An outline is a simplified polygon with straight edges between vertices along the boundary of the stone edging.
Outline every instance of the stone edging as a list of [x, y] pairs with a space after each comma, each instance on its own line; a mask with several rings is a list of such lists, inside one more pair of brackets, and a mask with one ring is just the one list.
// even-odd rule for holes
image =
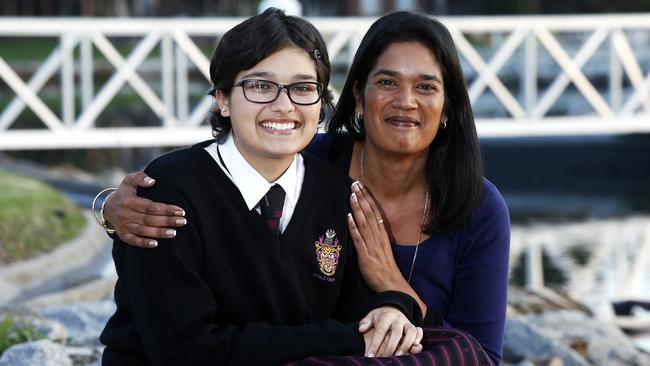
[[90, 302], [108, 298], [112, 300], [112, 296], [117, 279], [116, 275], [90, 281], [81, 285], [77, 286], [58, 292], [39, 296], [29, 299], [25, 304], [30, 307], [36, 309], [44, 308], [54, 306], [61, 306], [70, 304]]
[[26, 291], [39, 287], [54, 277], [58, 276], [89, 263], [101, 250], [105, 250], [110, 243], [109, 239], [102, 228], [94, 223], [90, 212], [86, 210], [86, 226], [79, 236], [63, 244], [51, 252], [34, 258], [12, 264], [0, 269], [0, 306], [17, 298]]

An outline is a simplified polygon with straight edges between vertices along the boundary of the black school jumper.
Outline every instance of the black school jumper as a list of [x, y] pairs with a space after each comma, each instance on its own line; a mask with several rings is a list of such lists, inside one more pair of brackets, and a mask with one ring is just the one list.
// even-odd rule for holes
[[100, 338], [107, 347], [103, 359], [104, 365], [274, 365], [312, 355], [363, 354], [365, 348], [362, 335], [358, 333], [358, 321], [371, 309], [381, 305], [394, 305], [417, 322], [421, 316], [418, 306], [410, 296], [396, 291], [374, 295], [362, 281], [352, 241], [347, 230], [346, 215], [349, 210], [349, 179], [332, 166], [308, 155], [304, 154], [305, 174], [302, 190], [291, 219], [280, 237], [272, 233], [263, 218], [254, 210], [250, 211], [237, 188], [203, 148], [214, 141], [208, 141], [161, 156], [147, 167], [146, 173], [157, 180], [153, 188], [139, 190], [139, 195], [154, 200], [178, 205], [186, 210], [187, 225], [178, 229], [175, 239], [161, 240], [154, 250], [126, 245], [116, 238], [113, 248], [113, 256], [119, 278], [115, 290], [116, 312], [108, 322]]

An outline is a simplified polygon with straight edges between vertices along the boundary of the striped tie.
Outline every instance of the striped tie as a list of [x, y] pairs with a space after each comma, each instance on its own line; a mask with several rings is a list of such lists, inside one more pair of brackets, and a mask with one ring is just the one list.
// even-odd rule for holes
[[262, 217], [266, 220], [272, 232], [279, 234], [279, 221], [282, 215], [282, 210], [284, 203], [285, 193], [281, 186], [275, 183], [269, 190], [262, 200], [260, 202], [260, 208]]

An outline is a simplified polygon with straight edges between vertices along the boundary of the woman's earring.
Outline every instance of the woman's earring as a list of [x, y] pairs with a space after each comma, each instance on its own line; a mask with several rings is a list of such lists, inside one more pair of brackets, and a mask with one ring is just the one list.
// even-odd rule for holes
[[447, 120], [444, 120], [441, 124], [441, 129], [443, 129], [443, 130], [447, 128]]
[[357, 122], [361, 122], [363, 119], [363, 115], [360, 113], [355, 113], [354, 117]]
[[217, 136], [218, 134], [216, 129], [212, 129], [212, 134], [213, 138], [217, 138]]

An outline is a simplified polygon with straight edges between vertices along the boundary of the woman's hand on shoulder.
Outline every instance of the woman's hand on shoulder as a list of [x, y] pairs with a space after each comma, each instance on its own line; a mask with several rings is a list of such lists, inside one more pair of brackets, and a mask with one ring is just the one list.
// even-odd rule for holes
[[365, 357], [377, 357], [398, 356], [408, 354], [414, 354], [422, 351], [421, 341], [423, 336], [423, 332], [422, 328], [414, 326], [402, 312], [397, 309], [390, 306], [383, 306], [373, 310], [364, 317], [359, 323], [359, 331], [364, 335], [365, 349]]
[[138, 187], [150, 188], [155, 184], [155, 180], [149, 177], [143, 172], [136, 172], [126, 176], [119, 185], [116, 192], [108, 197], [104, 205], [104, 217], [116, 231], [121, 240], [128, 244], [146, 248], [152, 248], [157, 246], [156, 238], [170, 238], [175, 236], [176, 232], [173, 228], [183, 226], [187, 223], [184, 210], [178, 206], [165, 204], [138, 197], [136, 192]]

